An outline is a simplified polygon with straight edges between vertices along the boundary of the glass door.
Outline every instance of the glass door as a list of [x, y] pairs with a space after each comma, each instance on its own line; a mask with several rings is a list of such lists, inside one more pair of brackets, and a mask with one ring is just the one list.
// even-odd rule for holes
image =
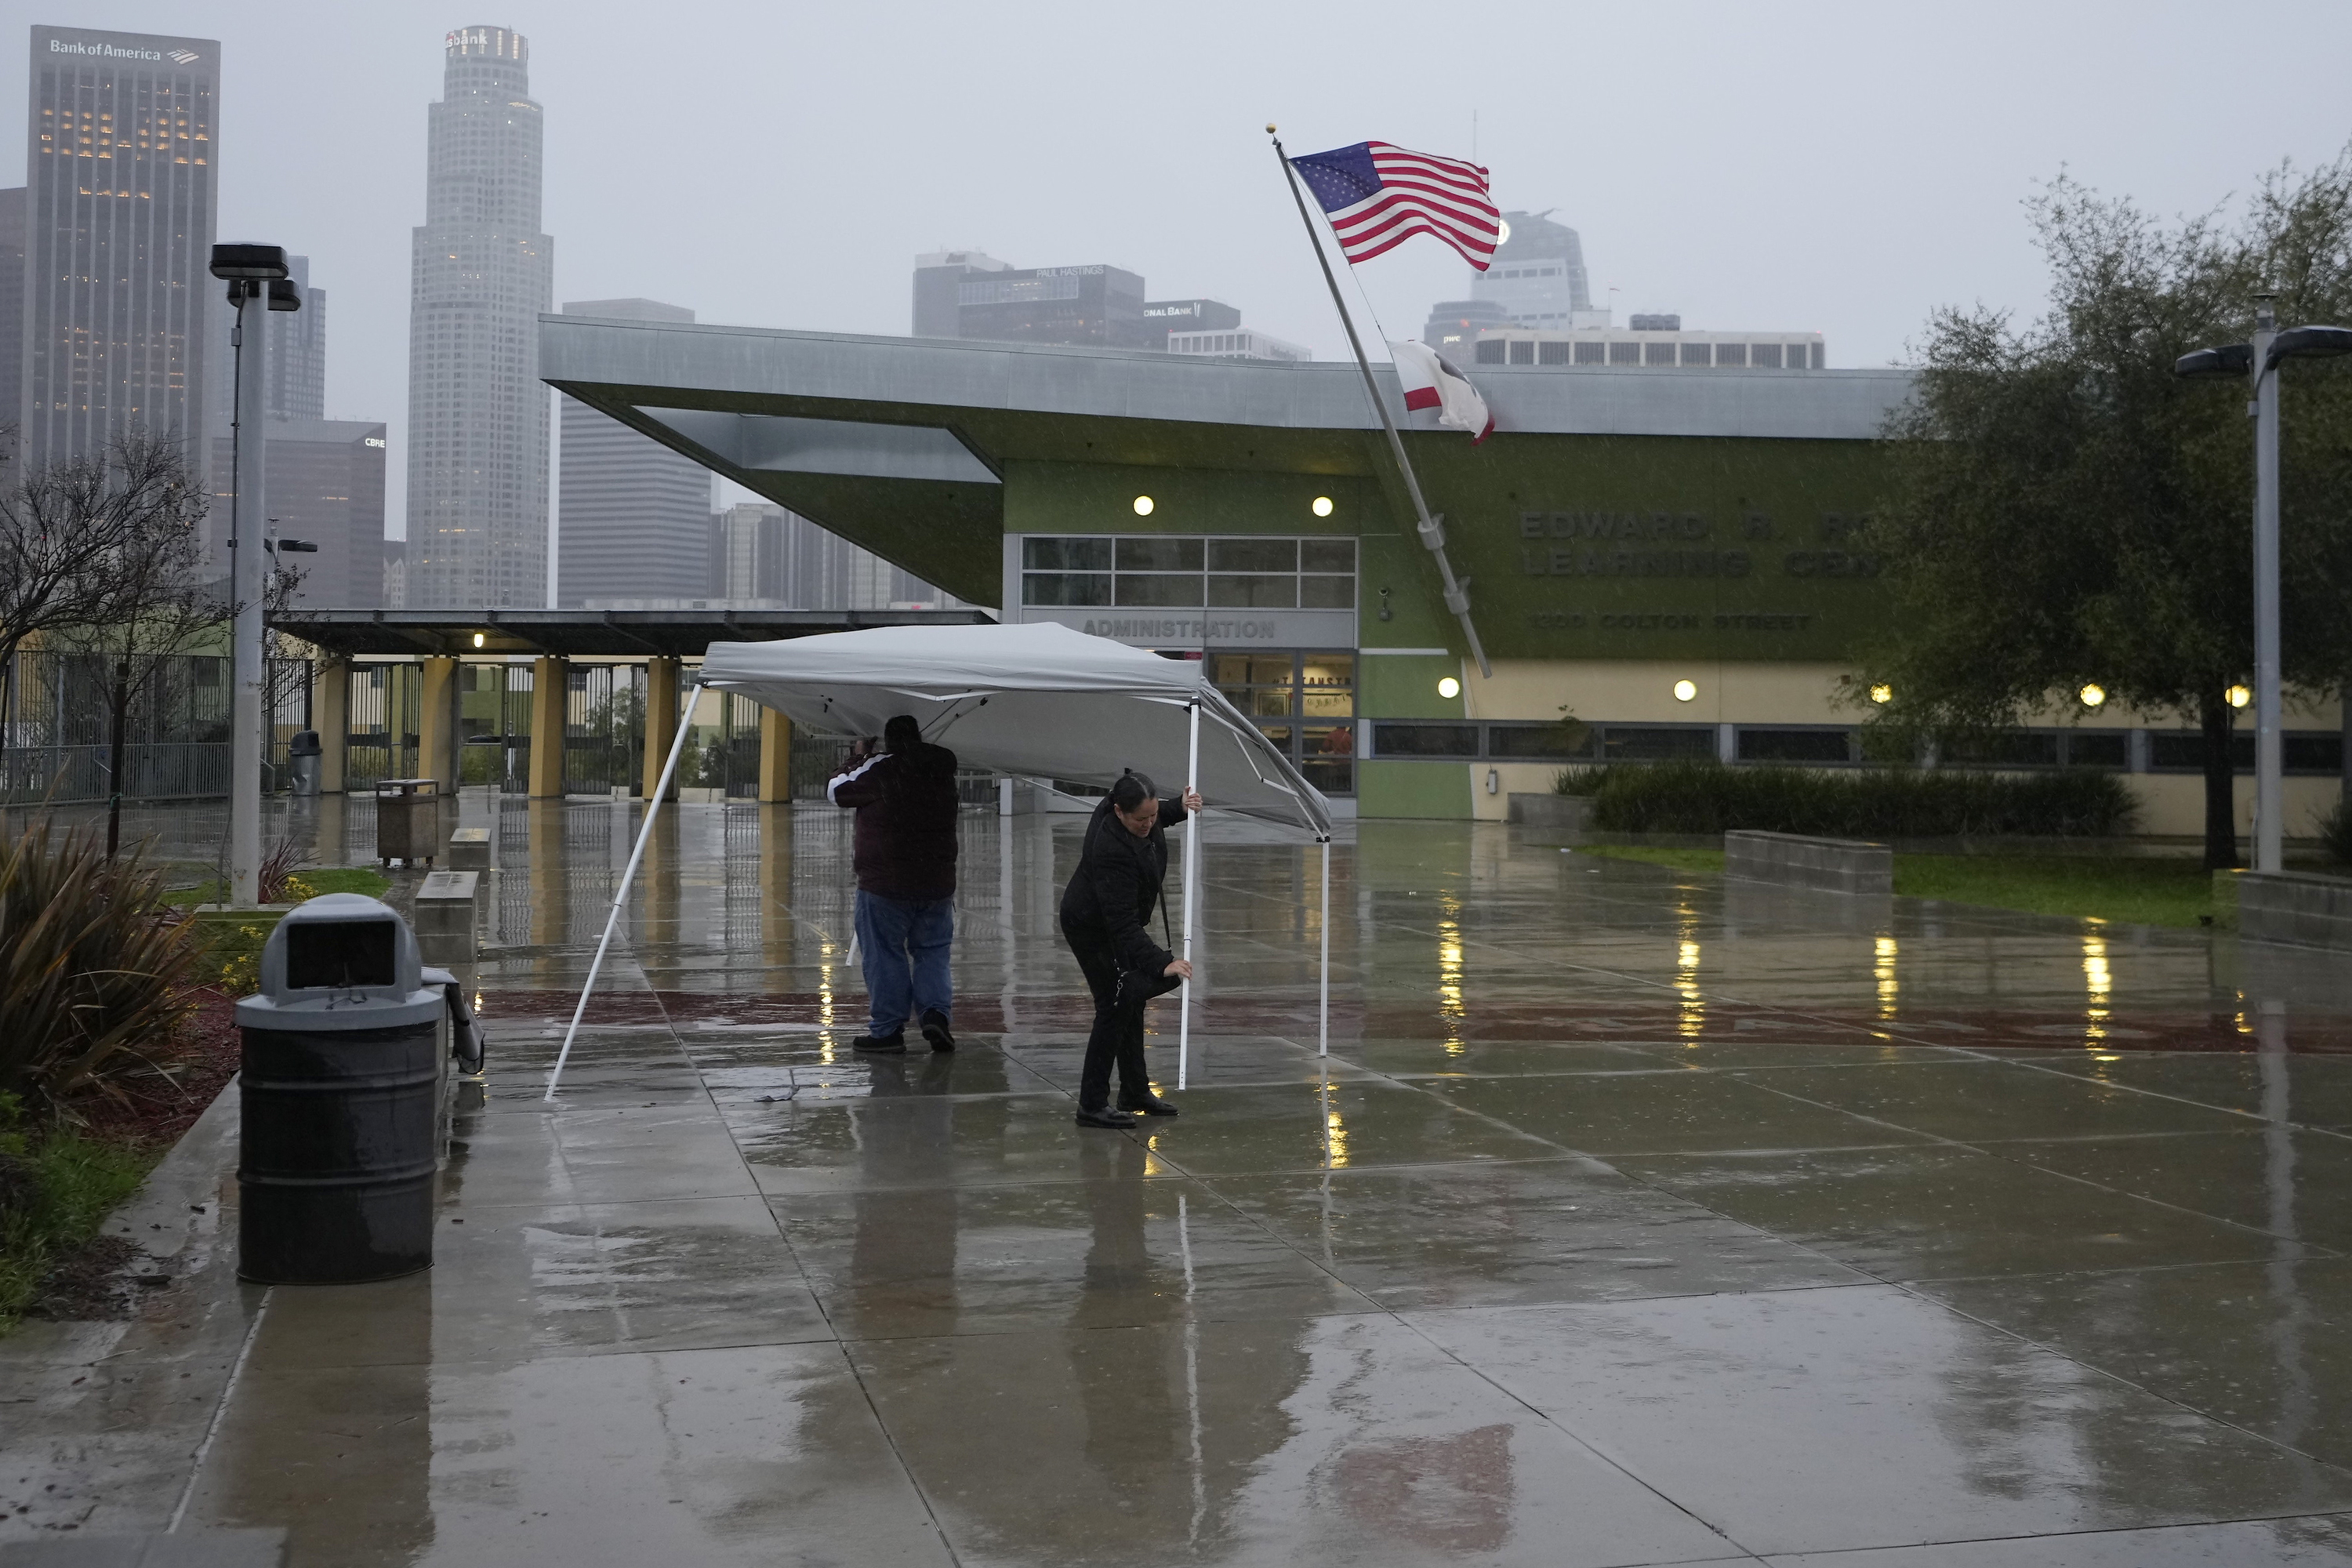
[[1328, 795], [1353, 795], [1354, 719], [1353, 707], [1353, 652], [1255, 652], [1246, 654], [1211, 653], [1212, 678], [1221, 691], [1298, 766], [1305, 777]]

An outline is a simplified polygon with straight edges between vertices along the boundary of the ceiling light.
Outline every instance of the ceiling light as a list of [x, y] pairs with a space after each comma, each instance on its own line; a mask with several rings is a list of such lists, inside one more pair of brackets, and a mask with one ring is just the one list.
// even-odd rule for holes
[[1311, 510], [1317, 518], [1328, 518], [1334, 510], [1334, 501], [1328, 496], [1318, 496], [1311, 502]]
[[1135, 514], [1139, 516], [1150, 516], [1153, 510], [1154, 505], [1153, 499], [1147, 495], [1139, 495], [1134, 499], [1132, 505]]

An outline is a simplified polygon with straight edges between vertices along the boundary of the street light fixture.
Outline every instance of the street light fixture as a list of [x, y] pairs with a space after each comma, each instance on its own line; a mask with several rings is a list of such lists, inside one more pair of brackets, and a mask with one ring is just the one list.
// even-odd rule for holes
[[2228, 344], [2195, 352], [2176, 360], [2175, 374], [2187, 378], [2211, 379], [2246, 375], [2253, 382], [2248, 414], [2255, 419], [2254, 592], [2255, 667], [2253, 690], [2256, 721], [2255, 870], [2273, 873], [2281, 870], [2284, 810], [2279, 561], [2279, 391], [2275, 370], [2285, 358], [2330, 357], [2352, 353], [2352, 329], [2321, 325], [2277, 330], [2272, 294], [2256, 295], [2256, 329], [2252, 342]]
[[[263, 432], [267, 335], [258, 330], [262, 310], [299, 311], [302, 302], [282, 246], [233, 242], [211, 247], [210, 272], [228, 284], [227, 298], [237, 312], [231, 337], [235, 366], [232, 430], [233, 481], [230, 522], [233, 687], [228, 899], [231, 907], [249, 909], [258, 904], [260, 858], [260, 794], [265, 695], [264, 555], [303, 542], [268, 542], [264, 528], [251, 529], [265, 549], [247, 548], [245, 519], [266, 519]], [[247, 352], [254, 355], [253, 376], [246, 375]]]

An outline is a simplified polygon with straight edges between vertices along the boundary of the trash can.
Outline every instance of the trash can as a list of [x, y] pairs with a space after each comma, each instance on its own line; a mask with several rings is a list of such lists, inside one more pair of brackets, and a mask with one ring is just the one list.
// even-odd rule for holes
[[432, 861], [438, 850], [440, 820], [437, 780], [427, 778], [382, 779], [374, 788], [377, 817], [377, 857], [386, 868], [396, 858], [410, 867]]
[[297, 796], [315, 796], [320, 794], [323, 748], [317, 731], [306, 729], [296, 732], [289, 742], [289, 770], [290, 793]]
[[380, 901], [352, 893], [313, 898], [285, 915], [267, 941], [260, 964], [260, 992], [235, 1006], [241, 1036], [240, 1278], [272, 1284], [350, 1283], [394, 1278], [427, 1268], [432, 1260], [436, 1128], [442, 1084], [438, 1026], [447, 1004], [444, 988], [424, 984], [416, 942], [404, 920]]

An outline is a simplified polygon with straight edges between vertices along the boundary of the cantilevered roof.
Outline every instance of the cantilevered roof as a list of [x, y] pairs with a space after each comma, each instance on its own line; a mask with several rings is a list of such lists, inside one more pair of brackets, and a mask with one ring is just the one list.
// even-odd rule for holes
[[881, 626], [955, 626], [990, 623], [994, 618], [982, 610], [827, 612], [795, 610], [390, 610], [294, 608], [275, 618], [276, 628], [339, 656], [402, 655], [699, 656], [715, 640], [759, 641]]
[[[865, 336], [547, 315], [541, 317], [541, 374], [551, 384], [967, 599], [992, 600], [999, 583], [1003, 473], [1012, 462], [1051, 461], [1387, 477], [1376, 443], [1379, 426], [1354, 363], [1244, 362], [1120, 350]], [[1497, 417], [1496, 455], [1542, 437], [1627, 435], [1852, 440], [1871, 438], [1912, 384], [1903, 370], [1812, 371], [1477, 366], [1471, 373]], [[1462, 440], [1425, 413], [1406, 413], [1391, 370], [1377, 364], [1376, 377], [1409, 443]]]

